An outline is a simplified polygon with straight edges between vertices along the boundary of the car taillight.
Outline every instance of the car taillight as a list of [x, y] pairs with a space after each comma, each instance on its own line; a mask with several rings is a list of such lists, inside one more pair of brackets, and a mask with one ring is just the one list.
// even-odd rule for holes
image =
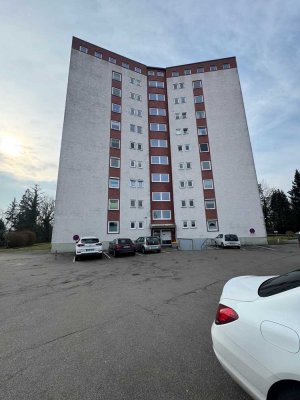
[[218, 325], [226, 324], [234, 321], [238, 319], [239, 317], [237, 313], [231, 308], [225, 305], [221, 304], [219, 304], [219, 305], [216, 316], [215, 323]]
[[77, 244], [78, 247], [84, 247], [86, 245], [84, 244]]
[[116, 244], [116, 249], [122, 249], [123, 246], [119, 244]]

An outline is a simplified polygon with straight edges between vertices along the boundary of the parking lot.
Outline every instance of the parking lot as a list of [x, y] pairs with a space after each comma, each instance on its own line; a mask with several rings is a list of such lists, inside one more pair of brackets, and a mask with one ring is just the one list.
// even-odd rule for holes
[[1, 326], [0, 346], [1, 350], [0, 389], [0, 399], [26, 399], [35, 400], [48, 399], [161, 400], [208, 399], [223, 400], [245, 400], [249, 398], [221, 368], [213, 353], [211, 341], [210, 330], [223, 285], [231, 277], [250, 274], [268, 275], [283, 273], [300, 267], [300, 250], [297, 244], [279, 246], [235, 249], [210, 249], [202, 252], [165, 250], [160, 254], [152, 254], [87, 260], [75, 262], [72, 254], [56, 256], [47, 252], [0, 253], [0, 304]]

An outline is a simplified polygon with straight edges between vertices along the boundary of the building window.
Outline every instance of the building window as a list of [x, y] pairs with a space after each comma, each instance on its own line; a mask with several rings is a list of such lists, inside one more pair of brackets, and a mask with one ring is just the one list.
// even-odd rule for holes
[[171, 76], [174, 77], [178, 77], [179, 76], [179, 72], [175, 71], [172, 71]]
[[155, 76], [155, 71], [148, 71], [148, 76]]
[[115, 233], [113, 234], [119, 233], [119, 221], [108, 221], [108, 233]]
[[168, 157], [166, 156], [151, 156], [151, 164], [156, 164], [167, 165], [169, 164]]
[[183, 151], [183, 146], [181, 145], [176, 146], [178, 147], [178, 151]]
[[197, 69], [197, 73], [204, 73], [204, 67], [200, 67], [198, 68]]
[[179, 98], [174, 98], [174, 104], [179, 104]]
[[109, 178], [109, 188], [112, 188], [119, 189], [120, 181], [120, 179], [118, 178]]
[[169, 182], [169, 174], [161, 174], [153, 173], [152, 175], [151, 173], [151, 178], [152, 182]]
[[222, 68], [225, 69], [230, 69], [230, 64], [226, 63], [227, 64], [223, 64]]
[[130, 132], [135, 132], [136, 130], [136, 126], [132, 124], [130, 124]]
[[170, 201], [170, 192], [152, 192], [152, 201]]
[[191, 69], [185, 69], [184, 71], [184, 75], [191, 75]]
[[166, 114], [166, 109], [158, 108], [149, 108], [149, 115], [160, 116], [165, 116]]
[[214, 209], [216, 208], [216, 204], [215, 199], [211, 199], [209, 200], [205, 200], [205, 208], [208, 209]]
[[112, 111], [117, 113], [121, 113], [121, 105], [116, 104], [112, 103]]
[[95, 57], [101, 59], [102, 59], [102, 53], [101, 53], [97, 51], [95, 51], [94, 54]]
[[143, 200], [138, 200], [138, 208], [143, 208]]
[[139, 221], [138, 224], [138, 229], [143, 229], [143, 221]]
[[109, 210], [119, 210], [119, 200], [117, 199], [109, 199]]
[[170, 220], [171, 218], [171, 211], [169, 210], [154, 210], [152, 214], [153, 218], [153, 220]]
[[179, 187], [181, 188], [185, 188], [186, 184], [186, 182], [184, 181], [179, 181]]
[[137, 67], [134, 68], [135, 72], [140, 73], [141, 73], [141, 68]]
[[180, 98], [181, 102], [182, 103], [186, 103], [186, 97], [182, 97]]
[[149, 87], [162, 88], [164, 88], [164, 82], [158, 81], [148, 81], [148, 83]]
[[130, 229], [136, 229], [136, 225], [135, 221], [131, 221], [130, 224]]
[[139, 168], [143, 168], [142, 165], [142, 161], [137, 161], [137, 167]]
[[135, 168], [136, 166], [136, 161], [134, 160], [130, 160], [130, 166], [131, 168]]
[[136, 200], [135, 199], [131, 199], [130, 202], [130, 206], [131, 208], [135, 208], [136, 206]]
[[176, 128], [175, 134], [177, 135], [181, 135], [181, 129], [180, 128]]
[[202, 80], [195, 80], [197, 81], [193, 81], [193, 87], [194, 89], [198, 88], [202, 88]]
[[184, 148], [185, 146], [185, 151], [190, 151], [190, 144], [185, 144], [185, 145]]
[[120, 73], [113, 71], [112, 74], [112, 79], [115, 80], [120, 81], [121, 83], [122, 79], [122, 75]]
[[186, 169], [191, 169], [192, 167], [192, 166], [191, 162], [186, 162]]
[[181, 200], [181, 206], [182, 208], [186, 208], [187, 207], [186, 204], [186, 200]]
[[182, 161], [180, 164], [179, 162], [178, 168], [182, 170], [183, 168], [184, 170], [184, 164]]
[[160, 101], [165, 101], [165, 96], [164, 94], [150, 93], [149, 94], [149, 100]]
[[201, 136], [207, 135], [207, 128], [204, 126], [200, 126], [202, 127], [198, 127], [197, 130], [198, 135]]
[[164, 72], [160, 71], [158, 71], [157, 74], [157, 76], [164, 77]]
[[167, 140], [155, 139], [151, 139], [150, 142], [150, 147], [158, 147], [167, 148], [168, 146], [168, 144]]
[[191, 220], [190, 223], [190, 227], [192, 228], [196, 228], [196, 221], [195, 220]]
[[120, 149], [120, 140], [118, 139], [111, 138], [111, 146], [109, 147], [113, 148]]
[[109, 57], [109, 62], [114, 63], [112, 64], [116, 64], [116, 59], [112, 57]]
[[184, 135], [189, 133], [188, 128], [183, 128], [183, 133]]
[[193, 181], [192, 180], [188, 180], [187, 183], [187, 187], [191, 187], [189, 188], [193, 187]]
[[173, 89], [176, 89], [174, 90], [179, 89], [183, 89], [184, 87], [184, 83], [174, 83], [173, 85]]
[[206, 117], [205, 111], [197, 111], [195, 112], [196, 118], [197, 119], [207, 118]]
[[112, 88], [112, 95], [119, 97], [121, 97], [122, 93], [121, 89], [120, 89], [113, 87]]
[[135, 149], [135, 142], [130, 142], [130, 149]]
[[82, 52], [86, 54], [88, 54], [88, 49], [86, 47], [82, 46], [81, 45], [79, 49], [80, 51], [81, 52]]
[[120, 158], [110, 157], [110, 167], [116, 168], [120, 168]]
[[175, 119], [178, 120], [180, 119], [180, 113], [175, 113]]
[[122, 67], [127, 68], [125, 69], [129, 69], [129, 64], [125, 62], [122, 62]]
[[203, 103], [204, 100], [203, 95], [198, 95], [200, 96], [194, 96], [194, 103], [196, 104]]
[[210, 67], [210, 71], [217, 71], [217, 66], [215, 65], [211, 65]]
[[131, 91], [130, 96], [130, 98], [134, 100], [140, 101], [142, 100], [142, 96], [138, 94], [132, 93]]
[[205, 179], [207, 180], [203, 180], [203, 188], [206, 189], [212, 189], [214, 188], [213, 181], [212, 179]]
[[182, 221], [182, 228], [186, 229], [187, 227], [188, 229], [188, 221]]
[[207, 230], [210, 231], [218, 231], [219, 227], [218, 229], [218, 221], [216, 220], [208, 220], [207, 223]]
[[138, 180], [137, 183], [137, 187], [139, 188], [143, 188], [144, 186], [144, 181], [142, 180]]
[[111, 124], [111, 129], [120, 131], [121, 127], [121, 123], [118, 121], [113, 121], [112, 119]]
[[199, 146], [200, 152], [209, 152], [209, 147], [208, 143], [201, 143]]
[[142, 143], [137, 143], [137, 150], [138, 150], [142, 151], [143, 149]]
[[189, 201], [189, 207], [193, 208], [194, 206], [194, 201], [195, 200], [191, 199]]
[[167, 125], [165, 124], [150, 123], [150, 130], [153, 131], [162, 131], [166, 132], [167, 130]]
[[141, 80], [135, 79], [136, 84], [137, 86], [141, 86]]
[[182, 116], [181, 114], [182, 118], [182, 119], [186, 119], [187, 117], [187, 113], [186, 112], [182, 112]]
[[136, 186], [136, 180], [132, 179], [130, 179], [130, 187], [131, 187], [135, 188]]
[[211, 162], [209, 161], [202, 161], [201, 164], [201, 169], [204, 170], [211, 170]]

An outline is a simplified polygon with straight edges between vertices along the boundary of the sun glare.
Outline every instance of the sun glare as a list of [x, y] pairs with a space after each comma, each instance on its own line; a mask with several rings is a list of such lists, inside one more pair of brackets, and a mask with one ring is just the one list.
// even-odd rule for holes
[[21, 148], [18, 139], [12, 136], [4, 136], [0, 141], [0, 152], [1, 152], [6, 155], [14, 157], [16, 157], [20, 154], [21, 150]]

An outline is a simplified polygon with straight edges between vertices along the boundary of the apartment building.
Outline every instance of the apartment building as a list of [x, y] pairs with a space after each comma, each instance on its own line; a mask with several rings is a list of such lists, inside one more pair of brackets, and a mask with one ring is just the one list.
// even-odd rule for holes
[[97, 235], [105, 244], [117, 237], [128, 237], [134, 240], [140, 236], [158, 235], [166, 245], [179, 238], [212, 238], [221, 233], [237, 233], [244, 243], [266, 243], [266, 232], [259, 197], [254, 163], [235, 57], [164, 68], [150, 67], [74, 37], [72, 44], [69, 75], [59, 168], [52, 246], [53, 251], [68, 251], [74, 248], [73, 235]]

